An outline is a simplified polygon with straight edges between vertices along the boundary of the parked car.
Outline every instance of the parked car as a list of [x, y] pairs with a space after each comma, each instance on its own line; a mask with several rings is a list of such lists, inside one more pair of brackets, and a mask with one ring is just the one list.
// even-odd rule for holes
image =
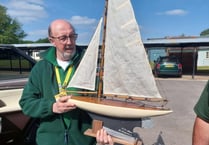
[[155, 61], [154, 69], [154, 73], [156, 77], [163, 76], [161, 75], [175, 76], [182, 77], [182, 65], [179, 60], [176, 56], [165, 56], [161, 57], [161, 56], [156, 60], [158, 61]]
[[35, 65], [36, 61], [20, 49], [12, 47], [2, 46], [0, 44], [0, 145], [36, 145], [35, 140], [37, 126], [39, 125], [39, 120], [31, 118], [23, 114], [19, 106], [19, 100], [21, 96], [22, 90], [24, 86], [28, 80], [28, 75], [30, 72], [31, 68]]

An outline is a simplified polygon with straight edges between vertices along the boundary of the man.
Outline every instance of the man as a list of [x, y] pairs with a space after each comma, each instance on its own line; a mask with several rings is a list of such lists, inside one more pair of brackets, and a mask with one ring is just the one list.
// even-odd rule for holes
[[192, 141], [193, 145], [209, 145], [209, 81], [208, 81], [197, 103], [194, 108], [194, 110], [197, 115], [196, 119], [195, 119], [193, 131], [193, 137]]
[[92, 145], [98, 143], [102, 145], [108, 143], [113, 144], [110, 136], [103, 130], [98, 131], [96, 141], [93, 137], [86, 136], [83, 134], [86, 129], [91, 128], [91, 124], [92, 120], [86, 112], [76, 107], [76, 105], [67, 100], [71, 97], [66, 94], [66, 90], [73, 90], [73, 88], [66, 88], [69, 81], [76, 69], [81, 59], [84, 51], [76, 47], [76, 41], [77, 35], [72, 25], [65, 20], [59, 19], [52, 22], [49, 27], [48, 32], [48, 36], [50, 41], [54, 47], [49, 48], [43, 55], [43, 60], [39, 61], [33, 68], [29, 77], [28, 83], [26, 85], [19, 103], [24, 113], [29, 116], [40, 119], [40, 125], [37, 131], [37, 136], [36, 141], [38, 145]]

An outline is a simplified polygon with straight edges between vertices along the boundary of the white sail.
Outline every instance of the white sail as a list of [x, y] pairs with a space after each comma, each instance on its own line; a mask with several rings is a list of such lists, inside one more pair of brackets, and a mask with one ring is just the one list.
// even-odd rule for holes
[[[146, 52], [142, 42], [137, 22], [136, 22], [132, 6], [129, 0], [109, 0], [108, 6], [107, 19], [106, 33], [105, 48], [104, 66], [103, 87], [103, 94], [125, 95], [138, 97], [151, 98], [161, 98], [154, 79], [151, 68], [149, 64]], [[95, 90], [96, 69], [97, 67], [98, 52], [102, 20], [100, 20], [99, 24], [93, 37], [81, 62], [69, 84], [68, 87], [73, 87], [85, 89], [90, 90]]]
[[136, 22], [132, 6], [131, 5], [130, 0], [109, 0], [108, 6], [107, 19], [106, 35], [105, 52], [104, 77], [104, 86], [103, 93], [106, 94], [124, 95], [145, 97], [148, 98], [161, 98], [161, 97], [156, 86], [154, 78], [152, 74], [151, 68], [149, 64], [146, 52], [141, 39], [137, 22]]
[[98, 52], [100, 37], [102, 21], [102, 19], [100, 19], [99, 23], [95, 32], [85, 53], [82, 60], [79, 65], [74, 75], [69, 83], [67, 87], [72, 87], [85, 89], [90, 90], [95, 90], [96, 74], [97, 64], [98, 56]]

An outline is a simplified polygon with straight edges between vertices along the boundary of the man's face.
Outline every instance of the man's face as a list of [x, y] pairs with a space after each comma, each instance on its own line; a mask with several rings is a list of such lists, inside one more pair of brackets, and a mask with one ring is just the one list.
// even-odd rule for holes
[[74, 30], [69, 23], [64, 22], [60, 22], [51, 26], [52, 35], [50, 39], [51, 43], [56, 47], [56, 54], [57, 58], [61, 60], [66, 61], [70, 60], [74, 55], [76, 51], [76, 42], [77, 34], [75, 34]]

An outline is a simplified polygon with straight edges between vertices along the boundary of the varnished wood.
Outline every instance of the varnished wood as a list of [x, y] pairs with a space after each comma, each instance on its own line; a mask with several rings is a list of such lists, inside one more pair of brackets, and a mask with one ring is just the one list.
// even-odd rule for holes
[[[168, 101], [164, 98], [148, 98], [137, 96], [136, 98], [135, 96], [121, 95], [107, 94], [103, 94], [99, 97], [101, 98], [102, 97], [110, 97], [114, 98], [118, 99], [116, 98], [128, 100], [138, 101], [136, 100], [140, 101], [144, 101], [157, 102], [166, 102]], [[94, 91], [67, 91], [67, 94], [70, 95], [74, 93], [80, 94], [83, 95], [92, 95], [90, 94], [94, 95], [97, 95], [98, 92]]]
[[102, 87], [103, 89], [103, 76], [104, 60], [105, 48], [106, 32], [107, 18], [108, 4], [108, 0], [106, 0], [105, 3], [104, 19], [103, 34], [102, 47], [101, 52], [101, 56], [99, 64], [99, 69], [100, 67], [99, 72], [99, 81], [98, 92], [98, 96], [97, 96], [98, 98], [102, 96], [103, 91]]
[[[88, 97], [84, 96], [86, 97], [79, 96], [81, 97], [77, 96], [72, 96], [71, 98], [76, 100], [92, 103], [105, 105], [114, 106], [123, 107], [140, 109], [153, 110], [163, 110], [163, 108], [147, 107], [141, 106], [133, 102], [128, 102], [127, 100], [127, 102], [123, 100], [121, 101], [117, 100], [107, 99], [92, 97]], [[166, 108], [165, 110], [167, 110]]]
[[103, 125], [103, 122], [99, 120], [93, 120], [92, 131], [93, 133], [97, 133], [98, 130], [102, 129]]

